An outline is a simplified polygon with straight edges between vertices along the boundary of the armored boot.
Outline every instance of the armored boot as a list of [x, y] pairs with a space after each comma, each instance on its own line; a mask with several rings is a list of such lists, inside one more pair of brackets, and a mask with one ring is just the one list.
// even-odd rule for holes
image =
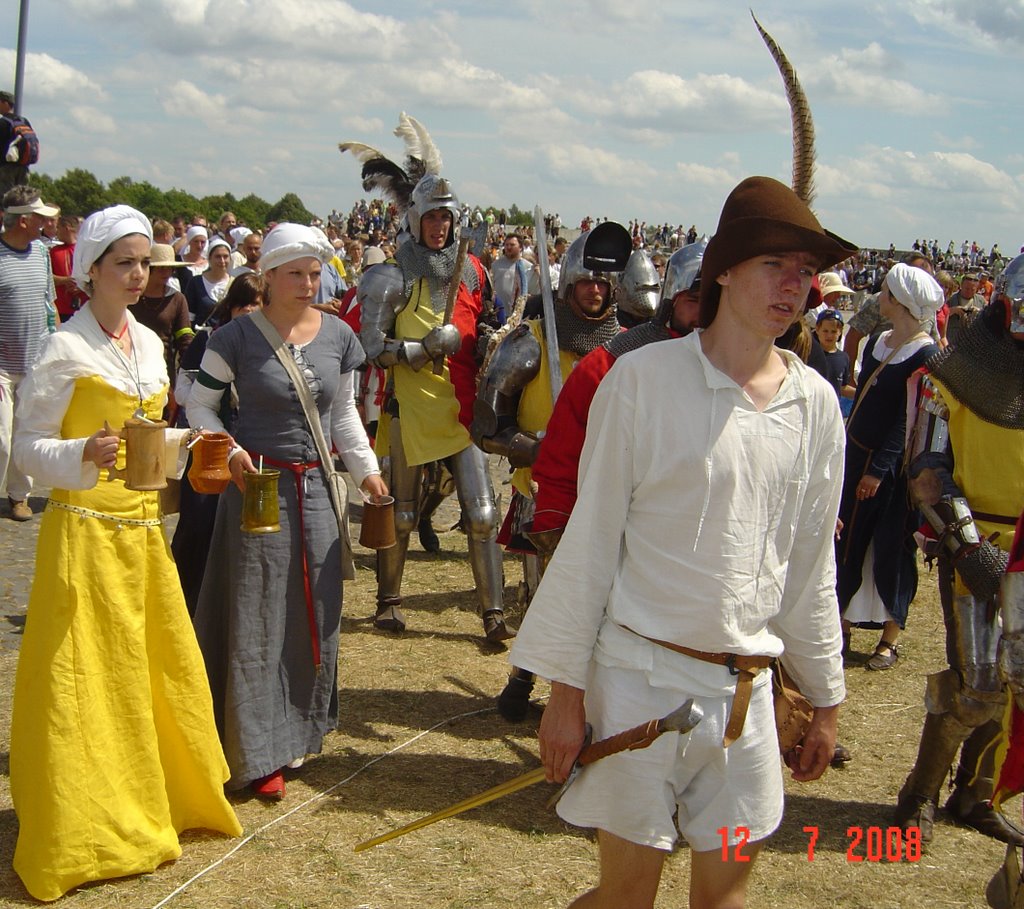
[[934, 817], [940, 789], [962, 741], [971, 733], [971, 728], [959, 722], [950, 714], [927, 713], [916, 762], [900, 791], [894, 817], [895, 822], [904, 829], [920, 828], [922, 842], [931, 842], [933, 835]]
[[954, 782], [954, 789], [945, 807], [948, 813], [958, 822], [992, 838], [1011, 845], [1024, 846], [1024, 833], [993, 807], [990, 801], [994, 790], [995, 739], [1000, 733], [1000, 724], [993, 720], [977, 728], [965, 742]]
[[529, 708], [530, 698], [535, 682], [535, 674], [519, 668], [513, 670], [505, 687], [497, 699], [498, 710], [502, 717], [511, 722], [520, 722], [526, 718]]

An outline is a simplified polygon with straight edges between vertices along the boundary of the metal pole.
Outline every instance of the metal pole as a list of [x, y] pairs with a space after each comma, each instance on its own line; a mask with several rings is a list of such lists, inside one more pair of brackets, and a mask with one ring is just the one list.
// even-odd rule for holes
[[23, 96], [25, 55], [27, 51], [27, 35], [29, 12], [29, 0], [20, 0], [20, 7], [15, 82], [14, 93], [15, 97], [14, 108], [14, 114], [20, 115]]

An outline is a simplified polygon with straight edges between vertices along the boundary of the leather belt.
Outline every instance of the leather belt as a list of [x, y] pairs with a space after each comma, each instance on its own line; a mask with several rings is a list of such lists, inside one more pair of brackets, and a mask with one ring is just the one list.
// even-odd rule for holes
[[723, 739], [723, 747], [727, 748], [737, 740], [742, 732], [753, 689], [753, 681], [757, 674], [770, 666], [771, 657], [763, 655], [741, 655], [725, 652], [706, 652], [644, 635], [626, 626], [621, 626], [653, 643], [675, 652], [705, 662], [726, 666], [732, 675], [737, 676], [735, 692]]

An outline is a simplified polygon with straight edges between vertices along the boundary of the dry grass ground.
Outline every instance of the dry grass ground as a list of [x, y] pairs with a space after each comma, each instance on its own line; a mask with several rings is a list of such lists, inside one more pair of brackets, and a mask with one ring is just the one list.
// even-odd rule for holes
[[[340, 675], [342, 727], [325, 742], [325, 752], [289, 779], [287, 800], [272, 806], [241, 797], [235, 805], [249, 840], [239, 842], [195, 833], [186, 837], [183, 857], [152, 874], [85, 887], [62, 900], [65, 907], [142, 907], [272, 909], [396, 909], [521, 907], [563, 907], [595, 880], [596, 853], [588, 833], [569, 828], [543, 806], [551, 791], [545, 784], [358, 855], [351, 850], [356, 843], [535, 767], [537, 711], [521, 726], [504, 722], [491, 706], [507, 672], [506, 652], [481, 643], [463, 537], [447, 532], [439, 555], [426, 555], [413, 543], [406, 578], [411, 629], [397, 638], [372, 629], [373, 555], [359, 554], [359, 579], [347, 588]], [[758, 861], [748, 905], [755, 907], [840, 907], [872, 909], [983, 906], [985, 884], [1002, 859], [1003, 846], [941, 820], [934, 844], [918, 862], [849, 862], [850, 828], [887, 827], [891, 805], [914, 756], [923, 715], [921, 702], [924, 674], [941, 667], [942, 624], [932, 577], [924, 576], [897, 669], [873, 674], [854, 664], [848, 667], [849, 698], [841, 718], [841, 739], [854, 751], [854, 763], [814, 784], [789, 784], [785, 821]], [[6, 779], [10, 696], [0, 700], [0, 907], [33, 904], [10, 867], [17, 830]], [[686, 906], [689, 859], [684, 847], [668, 861], [658, 907]], [[17, 653], [0, 650], [0, 687], [11, 692]], [[854, 647], [869, 653], [875, 640], [874, 633], [858, 632]], [[808, 859], [806, 825], [819, 829], [813, 862]], [[509, 600], [520, 569], [508, 560]]]

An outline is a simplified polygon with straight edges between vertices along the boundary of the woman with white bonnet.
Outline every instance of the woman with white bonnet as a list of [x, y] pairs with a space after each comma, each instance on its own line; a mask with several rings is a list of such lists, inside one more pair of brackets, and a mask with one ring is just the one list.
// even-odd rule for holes
[[[82, 225], [74, 255], [73, 278], [92, 298], [49, 340], [20, 393], [14, 453], [20, 465], [52, 490], [40, 527], [35, 573], [15, 684], [10, 755], [11, 792], [20, 827], [13, 865], [34, 898], [51, 901], [84, 882], [150, 872], [181, 854], [180, 831], [200, 827], [235, 836], [242, 831], [222, 789], [228, 772], [218, 739], [206, 676], [163, 530], [157, 492], [132, 491], [106, 471], [124, 465], [124, 447], [115, 433], [134, 415], [159, 421], [169, 386], [161, 340], [127, 311], [147, 286], [152, 234], [146, 217], [121, 204], [93, 214]], [[188, 430], [164, 430], [167, 473], [181, 475]]]
[[938, 349], [921, 325], [932, 323], [945, 298], [941, 286], [924, 270], [900, 262], [887, 273], [879, 298], [880, 315], [894, 327], [871, 337], [865, 351], [852, 413], [848, 422], [844, 485], [839, 515], [843, 525], [837, 544], [837, 591], [843, 623], [844, 654], [850, 653], [852, 626], [881, 629], [881, 637], [865, 665], [872, 670], [890, 670], [898, 660], [897, 642], [917, 587], [916, 549], [911, 535], [919, 524], [909, 504], [903, 466], [908, 380]]
[[[289, 375], [262, 329], [259, 312], [238, 317], [211, 335], [186, 408], [190, 425], [219, 429], [217, 411], [223, 390], [233, 383], [239, 402], [230, 467], [235, 482], [220, 497], [212, 545], [194, 620], [211, 683], [216, 715], [231, 773], [230, 789], [249, 786], [261, 797], [280, 800], [285, 794], [284, 770], [321, 751], [323, 737], [337, 726], [338, 704], [336, 677], [342, 594], [343, 541], [316, 443]], [[264, 314], [275, 345], [294, 359], [313, 398], [324, 437], [332, 440], [354, 482], [370, 497], [387, 493], [354, 403], [354, 371], [365, 359], [360, 344], [346, 323], [313, 309], [322, 267], [335, 253], [322, 234], [300, 224], [278, 224], [264, 240], [261, 264], [266, 284]], [[243, 473], [260, 465], [279, 470], [280, 533], [253, 534], [241, 532]]]
[[232, 280], [229, 274], [231, 261], [230, 246], [223, 238], [215, 237], [207, 247], [207, 268], [200, 274], [195, 276], [187, 283], [184, 292], [194, 328], [206, 326], [213, 312], [224, 298]]
[[184, 248], [181, 254], [182, 260], [193, 275], [200, 275], [205, 269], [207, 264], [206, 249], [209, 237], [207, 229], [200, 225], [193, 225], [188, 228], [185, 237]]

